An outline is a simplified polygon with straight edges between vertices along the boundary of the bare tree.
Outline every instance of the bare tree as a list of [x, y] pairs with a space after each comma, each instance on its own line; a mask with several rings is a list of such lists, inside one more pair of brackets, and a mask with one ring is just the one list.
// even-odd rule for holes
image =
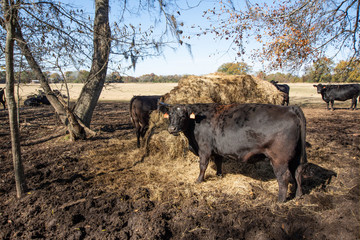
[[[19, 0], [1, 0], [0, 24], [0, 56], [5, 55], [6, 66], [7, 94], [12, 141], [13, 157], [17, 190], [17, 196], [20, 197], [26, 189], [26, 185], [23, 167], [21, 161], [21, 154], [14, 93], [14, 40], [17, 44], [17, 49], [26, 59], [29, 66], [40, 81], [42, 87], [48, 99], [63, 123], [67, 128], [73, 140], [86, 138], [86, 133], [94, 134], [89, 128], [93, 112], [98, 100], [105, 82], [111, 48], [111, 41], [115, 42], [116, 50], [112, 53], [121, 55], [126, 59], [130, 58], [132, 67], [135, 67], [137, 61], [140, 57], [153, 56], [148, 49], [154, 49], [157, 54], [161, 53], [161, 47], [169, 43], [165, 41], [162, 34], [158, 41], [148, 37], [154, 33], [151, 26], [149, 32], [141, 32], [140, 28], [129, 24], [131, 32], [126, 24], [121, 29], [118, 24], [114, 25], [115, 33], [112, 37], [109, 21], [109, 0], [95, 0], [95, 15], [93, 25], [85, 18], [81, 10], [72, 10], [52, 0], [47, 0], [35, 2]], [[55, 67], [60, 67], [59, 58], [61, 58], [63, 64], [81, 65], [90, 59], [91, 63], [90, 74], [73, 109], [56, 94], [51, 89], [47, 78], [42, 69], [41, 63], [52, 61]], [[157, 2], [159, 13], [165, 16], [166, 32], [170, 29], [177, 43], [184, 44], [180, 38], [181, 32], [175, 16], [167, 13], [168, 6], [163, 0], [149, 0], [145, 1], [139, 0], [139, 10], [147, 6], [150, 12]], [[93, 48], [89, 47], [89, 38], [91, 32], [93, 37]], [[127, 1], [123, 1], [124, 11], [127, 10]], [[1, 43], [5, 41], [5, 49]]]
[[14, 45], [15, 33], [17, 14], [17, 9], [15, 6], [14, 8], [15, 2], [11, 0], [10, 1], [2, 0], [1, 2], [2, 6], [2, 10], [4, 14], [4, 23], [7, 34], [6, 36], [5, 51], [6, 73], [6, 95], [8, 107], [11, 137], [13, 162], [15, 177], [17, 196], [19, 198], [21, 198], [23, 194], [27, 189], [24, 172], [23, 166], [21, 158], [20, 140], [20, 136], [18, 123], [17, 116], [17, 109], [14, 91], [15, 80], [14, 71]]
[[[162, 35], [155, 39], [153, 25], [144, 31], [142, 27], [124, 23], [125, 12], [132, 12], [134, 5], [130, 5], [127, 1], [123, 1], [123, 14], [118, 21], [113, 24], [113, 34], [111, 34], [111, 27], [109, 23], [109, 0], [95, 0], [95, 14], [93, 24], [86, 18], [81, 10], [68, 8], [53, 0], [35, 2], [19, 1], [16, 7], [22, 12], [16, 20], [15, 33], [17, 44], [21, 52], [25, 57], [29, 65], [40, 81], [42, 87], [51, 104], [70, 133], [73, 139], [84, 139], [86, 134], [95, 134], [89, 129], [92, 115], [104, 85], [107, 69], [110, 62], [110, 53], [131, 60], [131, 66], [135, 67], [137, 61], [141, 58], [161, 54], [161, 48], [172, 42], [163, 38], [170, 29], [176, 43], [183, 43], [180, 38], [181, 33], [179, 29], [182, 25], [177, 22], [175, 16], [167, 12], [172, 1], [150, 0], [139, 0], [138, 12], [145, 11], [150, 12], [157, 8], [160, 15], [164, 16], [166, 29]], [[71, 108], [55, 95], [49, 85], [47, 78], [43, 72], [41, 63], [57, 62], [60, 55], [63, 65], [83, 66], [91, 62], [90, 74], [86, 81], [79, 97], [73, 108]], [[4, 27], [4, 20], [0, 17], [0, 24]], [[92, 34], [92, 46], [88, 43]], [[110, 48], [113, 40], [114, 47]]]
[[109, 0], [95, 0], [95, 9], [94, 32], [94, 50], [93, 55], [92, 64], [89, 76], [81, 92], [80, 96], [77, 101], [75, 108], [75, 113], [82, 121], [86, 126], [90, 126], [91, 119], [96, 105], [98, 101], [100, 95], [105, 82], [108, 63], [109, 59], [111, 43], [111, 32], [109, 24]]

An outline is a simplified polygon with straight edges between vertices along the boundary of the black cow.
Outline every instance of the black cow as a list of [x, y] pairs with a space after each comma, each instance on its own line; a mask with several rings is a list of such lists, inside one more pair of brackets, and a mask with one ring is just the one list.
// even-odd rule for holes
[[[327, 104], [327, 108], [329, 111], [329, 101], [331, 104], [331, 109], [334, 110], [333, 106], [334, 104], [334, 100], [341, 101], [345, 101], [349, 99], [352, 99], [352, 103], [350, 107], [352, 110], [356, 109], [357, 101], [357, 99], [360, 95], [360, 84], [353, 84], [331, 85], [325, 85], [320, 84], [316, 85], [312, 85], [317, 88], [317, 93], [321, 94], [322, 98], [326, 103]], [[359, 100], [360, 102], [360, 97]]]
[[130, 104], [130, 115], [131, 121], [136, 130], [137, 142], [137, 147], [140, 148], [140, 137], [144, 137], [147, 130], [148, 129], [150, 113], [154, 110], [156, 110], [158, 102], [161, 96], [135, 96], [131, 99]]
[[307, 161], [305, 146], [306, 130], [306, 121], [303, 113], [300, 107], [296, 106], [284, 106], [261, 104], [233, 104], [229, 105], [211, 104], [192, 104], [188, 105], [167, 105], [159, 106], [160, 111], [164, 113], [164, 117], [169, 118], [169, 122], [168, 131], [174, 135], [182, 131], [187, 138], [190, 146], [196, 155], [200, 157], [200, 173], [196, 182], [202, 182], [210, 158], [214, 159], [217, 169], [217, 175], [222, 175], [222, 158], [231, 158], [246, 161], [252, 157], [259, 154], [263, 154], [270, 159], [279, 187], [278, 199], [282, 202], [286, 200], [288, 185], [289, 181], [293, 178], [297, 187], [296, 196], [302, 196], [301, 181], [301, 174], [303, 166]]
[[28, 98], [24, 101], [24, 105], [27, 106], [40, 106], [42, 104], [46, 105], [50, 105], [50, 103], [46, 96], [47, 95], [43, 92], [41, 92], [38, 94], [28, 96]]
[[271, 83], [280, 91], [284, 93], [285, 93], [284, 98], [282, 104], [283, 105], [285, 105], [285, 102], [288, 107], [289, 103], [289, 95], [290, 87], [286, 84], [278, 84], [278, 81], [271, 80], [270, 83]]
[[6, 108], [5, 102], [6, 104], [5, 91], [4, 93], [5, 88], [0, 88], [0, 101], [2, 104], [5, 110]]

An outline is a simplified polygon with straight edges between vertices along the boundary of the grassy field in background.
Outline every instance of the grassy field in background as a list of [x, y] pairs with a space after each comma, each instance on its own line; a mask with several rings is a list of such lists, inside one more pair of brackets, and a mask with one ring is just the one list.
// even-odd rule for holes
[[[177, 83], [114, 83], [110, 84], [106, 84], [98, 101], [128, 101], [135, 95], [162, 95], [167, 93], [177, 85]], [[304, 107], [325, 106], [325, 102], [321, 99], [321, 95], [316, 93], [316, 88], [313, 87], [314, 83], [289, 83], [290, 89], [290, 104], [296, 104]], [[28, 95], [37, 93], [41, 89], [40, 84], [21, 84], [19, 90], [20, 96], [23, 102]], [[83, 84], [69, 84], [69, 93], [72, 101], [75, 101], [79, 95]], [[65, 86], [61, 84], [51, 84], [51, 88], [60, 90], [62, 93], [66, 94]], [[351, 104], [350, 100], [343, 102], [335, 101], [335, 107], [349, 107]], [[0, 84], [0, 87], [4, 87], [6, 84]]]

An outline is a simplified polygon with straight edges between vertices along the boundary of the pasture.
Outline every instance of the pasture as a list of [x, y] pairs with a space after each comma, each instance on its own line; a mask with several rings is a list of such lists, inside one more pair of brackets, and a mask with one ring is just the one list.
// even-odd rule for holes
[[[148, 157], [143, 149], [136, 148], [136, 138], [129, 120], [128, 102], [133, 95], [157, 95], [169, 92], [176, 84], [166, 84], [111, 84], [106, 86], [100, 98], [100, 102], [95, 110], [91, 128], [99, 133], [97, 137], [84, 141], [71, 142], [57, 122], [51, 106], [31, 107], [21, 107], [20, 113], [22, 154], [29, 191], [23, 199], [17, 200], [13, 172], [7, 111], [0, 109], [0, 239], [29, 239], [33, 238], [54, 239], [332, 239], [359, 239], [360, 216], [359, 211], [360, 110], [349, 111], [350, 101], [342, 102], [335, 101], [335, 111], [325, 111], [326, 105], [311, 84], [300, 83], [290, 84], [290, 104], [298, 104], [303, 108], [307, 121], [307, 151], [309, 164], [304, 175], [304, 197], [291, 199], [284, 203], [277, 203], [277, 182], [268, 161], [244, 164], [231, 160], [225, 161], [223, 165], [224, 177], [218, 178], [214, 167], [210, 166], [206, 173], [206, 182], [199, 184], [194, 183], [199, 173], [198, 159], [189, 152], [184, 153], [188, 159], [164, 157], [160, 154]], [[39, 89], [39, 85], [20, 86], [22, 99]], [[69, 88], [71, 99], [76, 99], [82, 85], [72, 84]], [[59, 85], [58, 89], [66, 93]]]

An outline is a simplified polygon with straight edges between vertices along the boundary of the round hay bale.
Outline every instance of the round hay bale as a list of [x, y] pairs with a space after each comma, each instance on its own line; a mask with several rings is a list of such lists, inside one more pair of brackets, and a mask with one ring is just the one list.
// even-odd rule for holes
[[[225, 104], [238, 103], [256, 103], [281, 104], [283, 99], [283, 93], [277, 90], [275, 86], [268, 82], [249, 75], [233, 75], [211, 74], [204, 76], [191, 76], [185, 79], [180, 80], [177, 87], [176, 87], [162, 97], [160, 101], [171, 104], [216, 103]], [[146, 155], [158, 155], [160, 152], [163, 159], [188, 158], [192, 158], [195, 156], [188, 151], [188, 141], [184, 135], [176, 136], [169, 134], [167, 130], [168, 122], [159, 111], [153, 111], [150, 116], [149, 131], [147, 132]]]
[[179, 81], [178, 86], [162, 97], [162, 101], [169, 104], [182, 104], [205, 103], [219, 103], [223, 104], [240, 103], [258, 103], [281, 104], [283, 99], [283, 93], [277, 90], [275, 86], [268, 82], [252, 76], [250, 75], [231, 75], [212, 74], [204, 76], [191, 76]]

